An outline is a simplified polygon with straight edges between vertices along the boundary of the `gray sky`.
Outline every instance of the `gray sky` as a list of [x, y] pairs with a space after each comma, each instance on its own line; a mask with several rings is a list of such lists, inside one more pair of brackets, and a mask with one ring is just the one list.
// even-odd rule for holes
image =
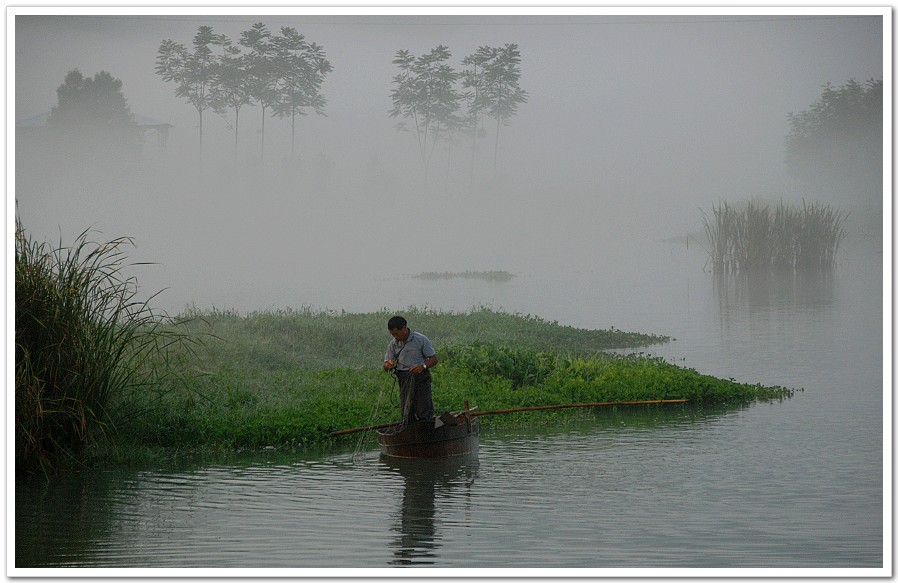
[[[141, 258], [164, 264], [149, 281], [175, 290], [174, 299], [204, 304], [216, 295], [204, 293], [203, 281], [221, 288], [280, 269], [295, 258], [294, 249], [314, 249], [298, 268], [337, 278], [346, 267], [368, 269], [382, 261], [390, 221], [401, 215], [410, 233], [430, 240], [430, 252], [411, 255], [407, 272], [479, 269], [539, 269], [539, 265], [587, 260], [597, 248], [636, 246], [641, 237], [665, 238], [700, 229], [700, 210], [722, 199], [737, 201], [753, 196], [800, 198], [782, 163], [788, 113], [808, 109], [826, 84], [883, 77], [883, 30], [880, 16], [727, 14], [719, 15], [373, 16], [219, 15], [212, 11], [202, 15], [17, 16], [15, 24], [15, 119], [49, 112], [66, 72], [77, 67], [87, 76], [104, 69], [120, 80], [133, 112], [175, 125], [166, 159], [124, 172], [111, 166], [104, 181], [47, 175], [36, 156], [17, 163], [18, 214], [37, 235], [54, 239], [94, 225], [106, 234], [135, 236]], [[266, 120], [265, 162], [260, 160], [259, 108], [241, 113], [239, 151], [235, 161], [232, 119], [206, 114], [202, 177], [196, 168], [197, 113], [153, 72], [159, 43], [167, 38], [189, 45], [198, 27], [207, 24], [234, 39], [260, 20], [273, 31], [290, 25], [323, 47], [335, 70], [325, 80], [326, 117], [312, 115], [298, 119], [297, 142], [302, 169], [289, 171], [289, 121]], [[454, 66], [479, 46], [518, 43], [522, 59], [520, 84], [530, 99], [500, 132], [497, 174], [492, 172], [493, 124], [483, 139], [471, 177], [471, 146], [465, 139], [435, 150], [429, 184], [424, 186], [413, 134], [396, 132], [389, 116], [393, 57], [400, 48], [419, 55], [442, 43], [452, 50]], [[233, 303], [252, 302], [252, 287], [235, 292]], [[358, 250], [349, 258], [332, 250], [337, 244]], [[236, 265], [247, 271], [223, 276]], [[198, 264], [208, 269], [207, 276], [196, 275]]]

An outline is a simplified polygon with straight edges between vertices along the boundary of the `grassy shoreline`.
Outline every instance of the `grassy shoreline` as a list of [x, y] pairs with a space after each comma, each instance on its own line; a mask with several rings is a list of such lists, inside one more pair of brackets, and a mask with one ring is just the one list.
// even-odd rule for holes
[[[394, 421], [398, 417], [397, 391], [391, 376], [380, 370], [381, 358], [389, 338], [385, 326], [391, 311], [362, 314], [287, 310], [240, 314], [213, 310], [186, 314], [172, 322], [203, 343], [182, 358], [194, 373], [183, 380], [169, 379], [154, 389], [120, 396], [112, 410], [117, 411], [115, 439], [98, 443], [91, 456], [100, 463], [134, 462], [189, 452], [201, 452], [341, 446], [347, 439], [329, 437], [333, 430]], [[706, 405], [741, 405], [758, 401], [780, 400], [792, 396], [792, 389], [753, 385], [715, 378], [650, 357], [614, 355], [603, 351], [615, 348], [637, 348], [669, 341], [668, 337], [611, 330], [585, 330], [550, 322], [531, 315], [511, 314], [482, 308], [463, 313], [413, 309], [402, 311], [412, 326], [430, 336], [442, 360], [434, 372], [434, 400], [437, 411], [460, 410], [465, 399], [481, 410], [581, 402], [687, 398], [691, 407]], [[577, 412], [542, 412], [482, 418], [483, 429], [563, 422]]]

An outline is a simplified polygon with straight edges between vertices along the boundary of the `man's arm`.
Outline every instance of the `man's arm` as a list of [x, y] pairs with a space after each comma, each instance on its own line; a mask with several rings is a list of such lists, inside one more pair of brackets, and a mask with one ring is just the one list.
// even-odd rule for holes
[[383, 366], [384, 370], [389, 370], [393, 368], [396, 364], [396, 352], [392, 341], [389, 345], [384, 357], [384, 364]]
[[416, 365], [410, 369], [412, 373], [418, 374], [422, 372], [426, 369], [430, 369], [438, 363], [438, 358], [436, 354], [434, 354], [426, 359], [423, 363]]

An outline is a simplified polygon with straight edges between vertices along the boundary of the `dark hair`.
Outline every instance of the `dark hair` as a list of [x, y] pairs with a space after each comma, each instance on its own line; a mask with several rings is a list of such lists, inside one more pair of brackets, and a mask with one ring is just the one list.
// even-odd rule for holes
[[388, 320], [388, 329], [395, 329], [399, 330], [408, 325], [406, 319], [400, 316], [394, 316]]

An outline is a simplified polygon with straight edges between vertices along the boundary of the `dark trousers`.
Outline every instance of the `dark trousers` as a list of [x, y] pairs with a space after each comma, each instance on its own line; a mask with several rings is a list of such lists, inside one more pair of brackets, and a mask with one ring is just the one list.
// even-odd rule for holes
[[396, 371], [399, 384], [400, 396], [400, 405], [404, 421], [409, 420], [430, 420], [434, 414], [434, 409], [432, 397], [432, 375], [428, 369], [419, 374], [415, 374], [408, 371]]

